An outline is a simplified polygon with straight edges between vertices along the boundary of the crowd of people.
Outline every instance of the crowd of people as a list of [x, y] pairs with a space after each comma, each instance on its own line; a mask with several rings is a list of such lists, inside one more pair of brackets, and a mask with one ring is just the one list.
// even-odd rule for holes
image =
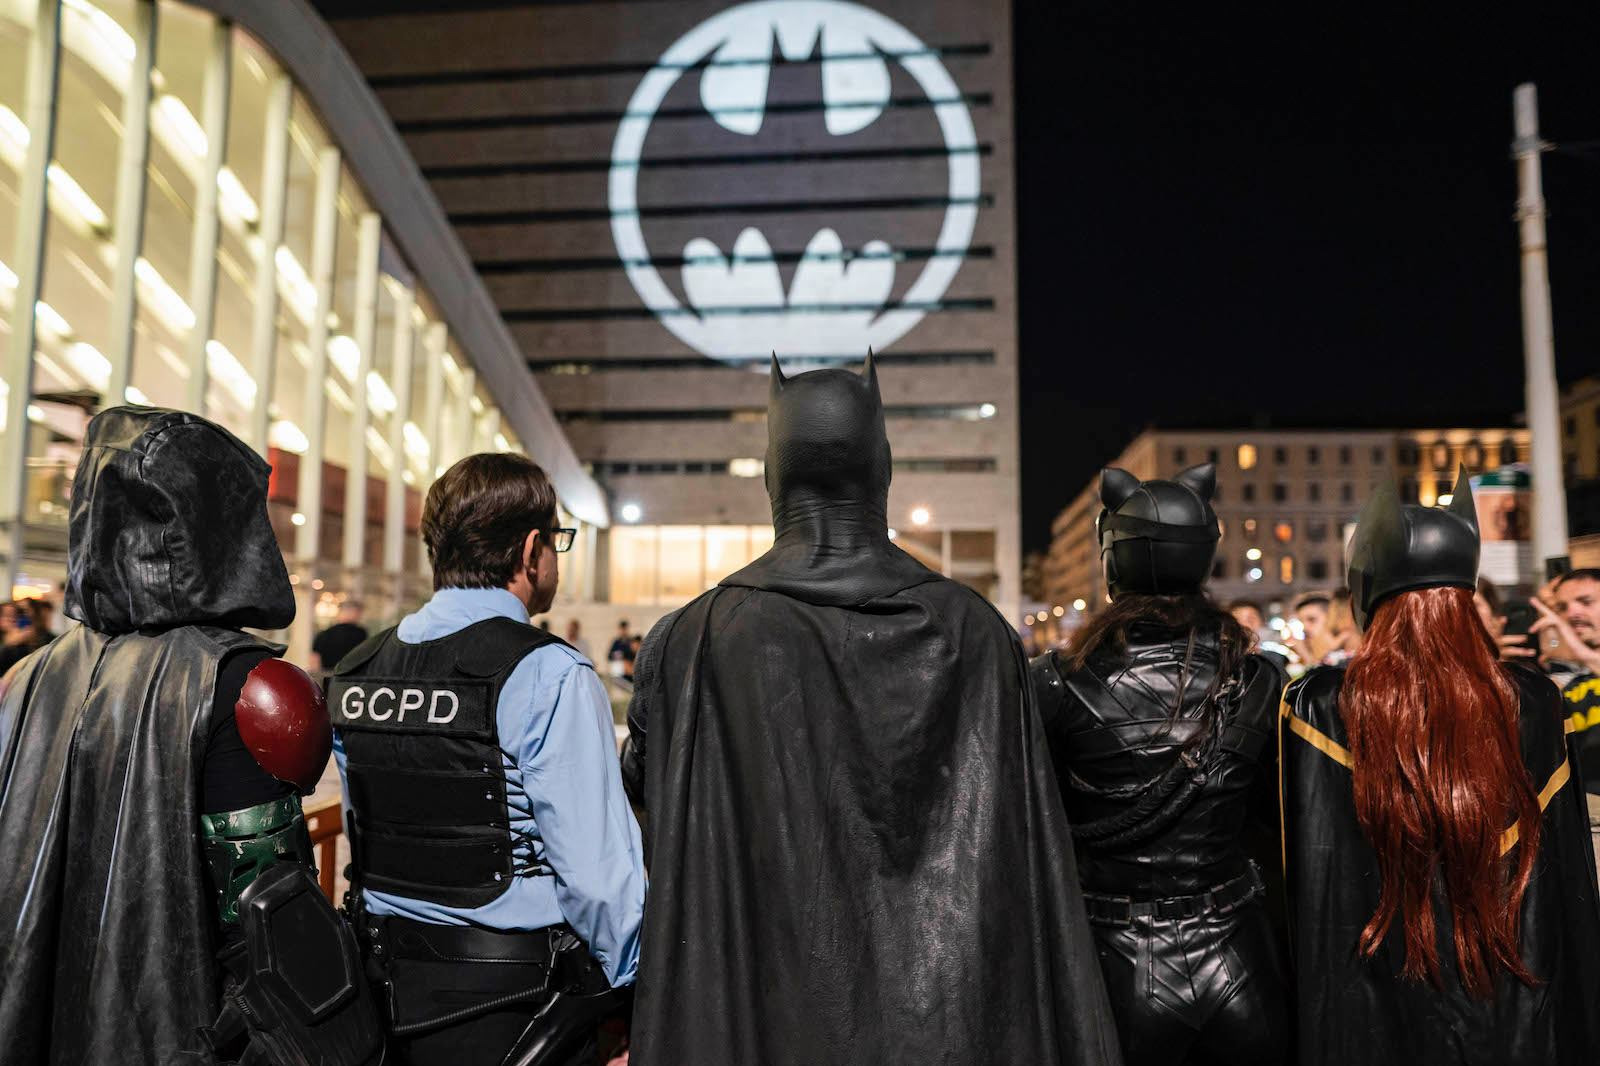
[[[1600, 895], [1576, 748], [1600, 697], [1600, 571], [1568, 572], [1523, 604], [1480, 582], [1478, 521], [1464, 472], [1446, 509], [1402, 504], [1392, 485], [1379, 485], [1356, 523], [1345, 588], [1302, 597], [1279, 628], [1254, 603], [1215, 604], [1204, 592], [1220, 536], [1209, 464], [1148, 481], [1105, 469], [1097, 531], [1109, 602], [1059, 648], [1028, 662], [1017, 634], [981, 595], [916, 563], [886, 535], [891, 456], [872, 358], [864, 371], [772, 372], [766, 465], [776, 538], [770, 551], [639, 636], [621, 622], [604, 661], [632, 678], [627, 739], [618, 758], [607, 691], [574, 625], [564, 640], [529, 619], [548, 616], [571, 542], [543, 469], [509, 452], [467, 456], [430, 486], [420, 523], [436, 586], [428, 603], [381, 632], [321, 640], [325, 690], [248, 631], [286, 626], [296, 603], [266, 512], [267, 466], [222, 428], [183, 412], [118, 407], [95, 416], [74, 487], [67, 613], [80, 624], [21, 662], [0, 707], [0, 913], [0, 1049], [22, 1066], [86, 1061], [551, 1066], [857, 1066], [861, 1064], [1580, 1066], [1600, 1050]], [[300, 800], [332, 756], [342, 780], [351, 888], [339, 913], [320, 891]], [[128, 567], [119, 544], [161, 543], [165, 556]]]

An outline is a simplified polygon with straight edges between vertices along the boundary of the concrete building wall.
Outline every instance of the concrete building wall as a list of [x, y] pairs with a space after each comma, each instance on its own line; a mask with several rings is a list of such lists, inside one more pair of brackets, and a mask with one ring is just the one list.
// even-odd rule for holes
[[[806, 13], [824, 12], [833, 35], [853, 26], [842, 5], [765, 5], [785, 22], [786, 55], [730, 121], [712, 121], [707, 78], [748, 76], [761, 62], [717, 53], [709, 65], [682, 72], [651, 117], [632, 177], [648, 264], [678, 307], [675, 316], [644, 300], [619, 251], [612, 208], [621, 130], [641, 119], [635, 95], [669, 47], [712, 19], [752, 8], [702, 0], [617, 1], [337, 20], [334, 25], [408, 141], [581, 458], [593, 465], [614, 510], [631, 503], [643, 525], [757, 524], [770, 520], [761, 480], [705, 471], [765, 454], [766, 355], [776, 349], [790, 372], [831, 365], [859, 367], [882, 296], [862, 311], [860, 272], [883, 264], [875, 240], [893, 249], [887, 305], [907, 301], [923, 315], [909, 331], [876, 346], [897, 468], [889, 523], [912, 533], [912, 513], [928, 512], [921, 534], [938, 536], [940, 566], [988, 593], [1010, 616], [1019, 598], [1020, 552], [1009, 2], [872, 0], [863, 7], [913, 35], [922, 47], [904, 52], [872, 29], [859, 48], [829, 51], [856, 58], [857, 91], [876, 76], [861, 61], [873, 48], [888, 54], [886, 106], [873, 117], [827, 105], [819, 49], [796, 46]], [[729, 253], [740, 240], [741, 256], [778, 273], [777, 287], [720, 290], [732, 305], [710, 315], [694, 302], [685, 259]], [[686, 317], [729, 326], [722, 349], [673, 331]], [[849, 271], [803, 297], [793, 287], [803, 266]], [[946, 288], [924, 300], [915, 286], [927, 270], [958, 263]], [[846, 263], [813, 247], [824, 228], [837, 234]], [[938, 66], [950, 82], [931, 95], [915, 72]], [[970, 241], [950, 229], [951, 220], [976, 207]], [[976, 160], [977, 186], [957, 189], [956, 171]], [[613, 572], [597, 584], [600, 598], [622, 578]], [[970, 120], [971, 133], [952, 140], [949, 127]], [[609, 553], [613, 571], [632, 565], [621, 553]], [[771, 256], [747, 242], [758, 230]], [[986, 563], [965, 555], [989, 545]]]

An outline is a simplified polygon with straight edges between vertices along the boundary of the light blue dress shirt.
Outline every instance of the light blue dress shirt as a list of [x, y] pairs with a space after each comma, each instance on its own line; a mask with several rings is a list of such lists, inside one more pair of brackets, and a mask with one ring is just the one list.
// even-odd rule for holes
[[[588, 945], [614, 987], [635, 980], [646, 885], [640, 831], [623, 791], [611, 709], [604, 687], [587, 658], [562, 644], [549, 644], [524, 657], [503, 685], [496, 713], [512, 830], [535, 834], [540, 842], [516, 850], [518, 865], [532, 858], [554, 869], [554, 876], [516, 877], [502, 895], [482, 907], [455, 907], [369, 890], [363, 893], [368, 912], [445, 925], [470, 925], [497, 930], [533, 930], [566, 921]], [[407, 644], [443, 638], [477, 622], [500, 615], [526, 624], [528, 617], [524, 604], [505, 589], [445, 588], [399, 624], [396, 636]], [[347, 798], [346, 755], [336, 732], [334, 753]]]

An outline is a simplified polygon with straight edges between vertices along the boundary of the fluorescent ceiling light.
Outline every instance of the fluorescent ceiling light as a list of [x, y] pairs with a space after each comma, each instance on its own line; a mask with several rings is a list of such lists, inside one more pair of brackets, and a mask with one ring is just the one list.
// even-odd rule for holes
[[249, 407], [254, 403], [257, 391], [256, 383], [229, 349], [214, 338], [206, 343], [207, 365], [211, 374], [242, 406]]
[[209, 142], [206, 133], [184, 103], [176, 96], [168, 94], [160, 97], [156, 106], [157, 113], [185, 148], [194, 156], [202, 159], [208, 154]]
[[301, 429], [293, 422], [281, 419], [272, 423], [269, 428], [268, 439], [269, 446], [297, 454], [303, 454], [309, 449], [309, 441]]
[[342, 334], [329, 337], [326, 350], [329, 358], [348, 382], [355, 383], [362, 351], [352, 337]]
[[316, 289], [303, 267], [287, 246], [280, 245], [273, 255], [279, 282], [279, 290], [301, 323], [309, 328], [315, 315], [317, 300]]
[[71, 325], [53, 308], [43, 301], [38, 301], [35, 306], [35, 320], [38, 326], [57, 337], [65, 338], [72, 333]]
[[59, 202], [57, 206], [74, 216], [90, 229], [96, 231], [104, 231], [109, 228], [110, 220], [94, 200], [70, 174], [57, 163], [51, 162], [47, 169], [49, 188]]
[[385, 380], [377, 371], [369, 371], [366, 381], [369, 407], [375, 412], [386, 415], [394, 412], [397, 407], [397, 399]]
[[96, 389], [104, 389], [108, 383], [112, 368], [105, 356], [92, 346], [84, 342], [76, 342], [66, 347], [63, 354], [81, 379], [87, 384]]
[[165, 280], [149, 260], [139, 257], [135, 264], [136, 280], [146, 289], [142, 294], [146, 303], [162, 322], [176, 334], [185, 334], [195, 326], [195, 315], [184, 300]]
[[231, 216], [248, 225], [255, 225], [260, 219], [259, 207], [234, 172], [225, 166], [219, 170], [217, 179], [222, 211], [225, 216]]

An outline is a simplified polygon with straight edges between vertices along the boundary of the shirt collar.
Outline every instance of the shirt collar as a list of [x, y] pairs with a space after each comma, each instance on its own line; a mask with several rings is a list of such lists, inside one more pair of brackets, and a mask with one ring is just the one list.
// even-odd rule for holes
[[424, 609], [428, 614], [440, 619], [451, 617], [477, 621], [496, 616], [504, 617], [525, 624], [529, 623], [529, 614], [523, 602], [504, 588], [470, 588], [448, 587], [436, 591]]

